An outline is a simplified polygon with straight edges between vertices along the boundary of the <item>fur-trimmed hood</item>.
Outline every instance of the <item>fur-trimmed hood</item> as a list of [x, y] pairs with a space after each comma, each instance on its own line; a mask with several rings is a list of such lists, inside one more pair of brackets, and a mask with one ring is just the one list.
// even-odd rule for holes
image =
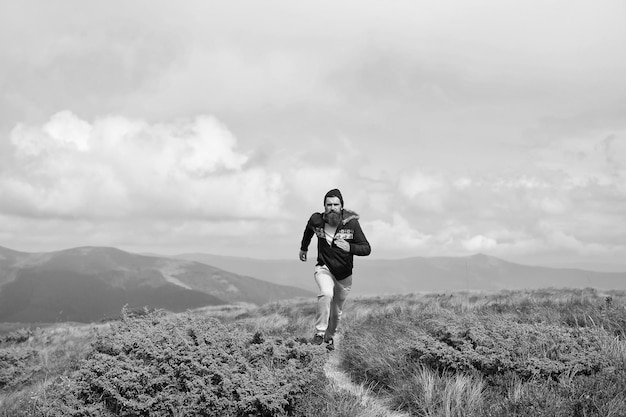
[[342, 212], [342, 218], [343, 216], [342, 223], [343, 225], [347, 224], [349, 221], [354, 220], [359, 220], [360, 217], [359, 214], [351, 210], [347, 209], [343, 209]]

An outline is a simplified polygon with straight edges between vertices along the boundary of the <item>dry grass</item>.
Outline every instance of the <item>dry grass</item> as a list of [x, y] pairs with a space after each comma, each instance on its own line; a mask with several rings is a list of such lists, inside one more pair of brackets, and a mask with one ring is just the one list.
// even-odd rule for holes
[[196, 316], [207, 316], [214, 317], [226, 320], [245, 314], [256, 309], [257, 305], [246, 303], [238, 303], [229, 305], [211, 306], [195, 309], [189, 312]]
[[[624, 396], [615, 385], [618, 375], [626, 374], [626, 297], [624, 292], [600, 293], [592, 289], [578, 290], [547, 289], [535, 291], [505, 291], [497, 293], [465, 293], [419, 294], [354, 299], [348, 307], [343, 326], [349, 336], [342, 354], [342, 365], [347, 373], [353, 374], [358, 383], [373, 387], [376, 393], [384, 398], [392, 398], [395, 405], [416, 415], [433, 416], [463, 416], [506, 415], [508, 410], [538, 408], [531, 415], [554, 415], [559, 407], [583, 410], [581, 415], [598, 416], [619, 412], [626, 413]], [[431, 368], [406, 360], [410, 343], [423, 325], [419, 317], [429, 317], [431, 321], [441, 319], [441, 330], [445, 329], [445, 323], [457, 322], [460, 327], [449, 328], [453, 335], [441, 334], [442, 340], [455, 340], [455, 331], [463, 338], [463, 326], [482, 316], [484, 325], [510, 322], [523, 324], [520, 329], [538, 327], [558, 330], [559, 334], [567, 335], [567, 329], [581, 329], [589, 342], [589, 352], [598, 351], [602, 357], [609, 358], [611, 365], [594, 375], [578, 375], [580, 368], [576, 365], [558, 377], [560, 388], [549, 381], [526, 381], [514, 374], [504, 374], [487, 382], [479, 372], [469, 373]], [[546, 339], [539, 339], [528, 352], [520, 351], [521, 357], [531, 363], [535, 360], [552, 360], [567, 351], [567, 347], [551, 342], [548, 334]], [[578, 393], [589, 389], [602, 390], [602, 394], [590, 399]], [[601, 398], [607, 404], [601, 407], [594, 404]], [[500, 384], [496, 391], [493, 384]]]
[[425, 366], [421, 366], [414, 368], [409, 368], [397, 374], [405, 373], [392, 383], [394, 403], [396, 407], [408, 410], [413, 414], [418, 413], [425, 416], [465, 417], [477, 415], [483, 407], [485, 383], [482, 378], [456, 373], [448, 373], [440, 374]]
[[605, 354], [610, 358], [619, 366], [626, 367], [626, 340], [617, 337], [607, 338], [605, 343], [602, 345], [602, 349]]
[[35, 329], [28, 340], [15, 346], [25, 349], [35, 349], [38, 354], [35, 361], [30, 364], [31, 368], [39, 370], [31, 382], [10, 391], [0, 390], [0, 417], [35, 415], [40, 405], [47, 403], [47, 392], [57, 377], [67, 377], [79, 368], [81, 360], [87, 356], [91, 349], [90, 345], [97, 335], [109, 331], [110, 324], [68, 324], [58, 323], [47, 327]]

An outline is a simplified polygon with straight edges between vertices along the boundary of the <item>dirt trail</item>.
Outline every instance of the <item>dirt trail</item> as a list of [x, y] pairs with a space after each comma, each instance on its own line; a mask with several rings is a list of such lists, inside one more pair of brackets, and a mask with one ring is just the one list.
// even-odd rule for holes
[[[325, 373], [327, 377], [335, 387], [341, 390], [346, 391], [361, 399], [361, 404], [367, 407], [368, 411], [359, 417], [410, 417], [410, 414], [392, 410], [380, 400], [370, 393], [368, 389], [362, 385], [355, 384], [346, 373], [340, 370], [339, 365], [339, 353], [336, 351], [330, 353], [324, 368]], [[340, 350], [340, 341], [339, 337], [335, 337], [335, 348]]]

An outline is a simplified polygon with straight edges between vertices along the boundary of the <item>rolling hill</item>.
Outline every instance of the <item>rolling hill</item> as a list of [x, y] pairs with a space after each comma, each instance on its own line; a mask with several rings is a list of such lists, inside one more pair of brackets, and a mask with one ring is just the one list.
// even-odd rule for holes
[[240, 275], [198, 262], [133, 254], [113, 248], [93, 247], [83, 247], [48, 253], [26, 253], [0, 247], [0, 322], [43, 322], [66, 321], [90, 322], [118, 314], [123, 306], [136, 307], [146, 306], [176, 311], [205, 306], [240, 302], [260, 305], [270, 301], [314, 295], [304, 289], [274, 284], [257, 279]]
[[[416, 257], [388, 260], [355, 257], [355, 263], [352, 295], [401, 294], [424, 291], [480, 290], [487, 291], [547, 288], [586, 288], [611, 289], [626, 290], [626, 272], [600, 272], [569, 268], [553, 268], [524, 265], [481, 254], [465, 257]], [[176, 255], [177, 259], [193, 260], [215, 266], [222, 269], [284, 285], [288, 284], [315, 289], [313, 278], [314, 251], [306, 264], [298, 260], [294, 254], [294, 260], [264, 260], [193, 253]]]

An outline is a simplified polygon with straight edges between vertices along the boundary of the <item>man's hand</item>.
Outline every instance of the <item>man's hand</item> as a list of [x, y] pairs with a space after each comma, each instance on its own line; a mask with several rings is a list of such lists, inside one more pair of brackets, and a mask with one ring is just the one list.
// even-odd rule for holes
[[304, 262], [308, 261], [307, 260], [307, 252], [305, 251], [300, 250], [299, 255], [299, 259]]
[[348, 252], [350, 251], [350, 245], [348, 242], [341, 238], [339, 238], [335, 240], [335, 242], [336, 246], [343, 250], [343, 251]]

